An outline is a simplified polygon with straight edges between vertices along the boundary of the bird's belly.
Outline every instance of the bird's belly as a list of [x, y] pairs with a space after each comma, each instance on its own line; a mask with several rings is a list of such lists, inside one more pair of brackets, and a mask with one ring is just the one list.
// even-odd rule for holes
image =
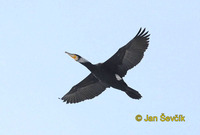
[[105, 72], [105, 71], [103, 72], [99, 72], [95, 74], [95, 77], [99, 80], [114, 88], [121, 89], [123, 88], [121, 87], [124, 87], [125, 82], [123, 80], [120, 76], [110, 72]]

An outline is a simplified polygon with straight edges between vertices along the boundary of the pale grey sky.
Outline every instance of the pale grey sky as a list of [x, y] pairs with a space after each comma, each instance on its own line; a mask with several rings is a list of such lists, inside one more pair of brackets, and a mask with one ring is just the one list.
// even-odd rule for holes
[[[1, 94], [0, 103], [0, 135], [53, 135], [57, 134], [62, 135], [100, 135], [104, 134], [127, 135], [144, 135], [148, 134], [159, 135], [179, 134], [184, 135], [197, 135], [200, 131], [199, 127], [200, 99], [200, 83], [199, 85], [200, 67], [199, 61], [200, 55], [200, 14], [200, 4], [199, 0], [186, 1], [176, 0], [170, 0], [166, 1], [154, 0], [150, 1], [144, 0], [140, 1], [126, 0], [112, 0], [108, 1], [104, 0], [78, 0], [74, 1], [68, 0], [36, 0], [32, 1], [18, 0], [0, 0], [0, 90]], [[129, 71], [127, 75], [124, 79], [129, 86], [137, 90], [142, 94], [143, 98], [139, 101], [131, 99], [127, 95], [120, 91], [110, 88], [94, 99], [85, 101], [78, 104], [66, 104], [57, 98], [62, 96], [90, 73], [86, 68], [72, 59], [63, 52], [66, 51], [80, 55], [93, 63], [103, 62], [111, 56], [121, 47], [134, 37], [140, 27], [146, 27], [150, 34], [150, 44], [141, 63], [133, 69]], [[185, 116], [185, 122], [148, 122], [142, 121], [138, 123], [135, 119], [136, 114], [141, 114], [144, 118], [147, 114], [160, 117], [161, 113], [171, 116], [177, 114], [181, 114]]]

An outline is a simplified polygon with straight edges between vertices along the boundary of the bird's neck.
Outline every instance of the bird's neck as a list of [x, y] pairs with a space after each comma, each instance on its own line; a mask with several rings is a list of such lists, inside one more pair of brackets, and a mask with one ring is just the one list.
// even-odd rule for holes
[[89, 69], [90, 71], [94, 71], [95, 67], [93, 64], [89, 62], [84, 62], [86, 63], [80, 63]]

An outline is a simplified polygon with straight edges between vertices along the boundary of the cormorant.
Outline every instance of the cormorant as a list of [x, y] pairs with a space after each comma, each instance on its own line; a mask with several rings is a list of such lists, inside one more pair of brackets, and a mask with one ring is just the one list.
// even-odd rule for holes
[[148, 46], [149, 42], [149, 38], [150, 34], [148, 34], [148, 30], [146, 33], [145, 29], [140, 28], [139, 32], [137, 33], [135, 37], [124, 46], [117, 51], [113, 56], [103, 63], [98, 64], [94, 65], [82, 57], [76, 54], [73, 54], [66, 52], [69, 55], [75, 60], [83, 65], [88, 68], [91, 72], [86, 78], [72, 88], [68, 93], [64, 95], [61, 99], [63, 102], [70, 103], [77, 103], [83, 101], [87, 99], [91, 99], [100, 94], [107, 88], [112, 87], [120, 90], [125, 92], [128, 96], [134, 99], [139, 99], [142, 97], [139, 92], [131, 88], [124, 82], [123, 77], [126, 75], [127, 71], [135, 66], [140, 62], [143, 57], [144, 53]]

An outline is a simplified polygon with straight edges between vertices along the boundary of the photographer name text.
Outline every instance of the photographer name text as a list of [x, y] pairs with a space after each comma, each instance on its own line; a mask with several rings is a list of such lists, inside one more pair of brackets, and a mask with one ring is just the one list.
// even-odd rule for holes
[[139, 122], [143, 120], [144, 120], [146, 122], [157, 122], [159, 120], [162, 122], [166, 122], [164, 121], [168, 122], [172, 121], [170, 122], [185, 122], [185, 116], [181, 114], [177, 115], [179, 114], [177, 114], [173, 116], [167, 116], [163, 113], [162, 112], [159, 118], [157, 117], [159, 116], [151, 116], [147, 114], [145, 118], [143, 119], [143, 118], [140, 114], [136, 115], [135, 119], [137, 119], [135, 120]]

